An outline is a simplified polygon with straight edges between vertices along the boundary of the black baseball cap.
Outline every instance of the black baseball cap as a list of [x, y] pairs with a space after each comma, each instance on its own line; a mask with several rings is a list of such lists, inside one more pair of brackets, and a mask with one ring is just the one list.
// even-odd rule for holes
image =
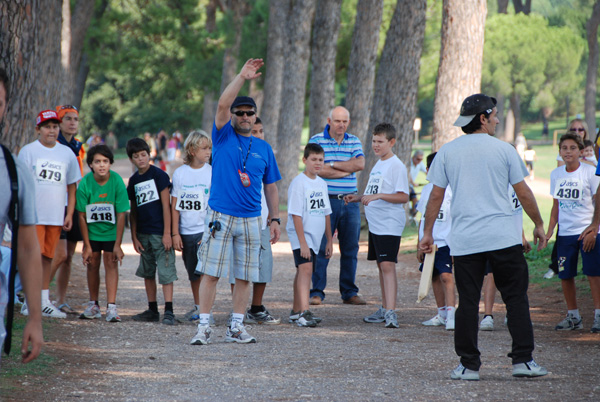
[[239, 96], [237, 97], [236, 97], [230, 108], [230, 110], [232, 110], [237, 107], [242, 106], [250, 106], [254, 108], [254, 109], [258, 109], [257, 108], [255, 101], [251, 97], [245, 96]]
[[491, 113], [492, 109], [496, 106], [497, 102], [496, 98], [488, 96], [484, 94], [474, 94], [465, 99], [462, 104], [459, 118], [454, 122], [454, 126], [463, 127], [469, 124], [477, 114], [484, 112]]

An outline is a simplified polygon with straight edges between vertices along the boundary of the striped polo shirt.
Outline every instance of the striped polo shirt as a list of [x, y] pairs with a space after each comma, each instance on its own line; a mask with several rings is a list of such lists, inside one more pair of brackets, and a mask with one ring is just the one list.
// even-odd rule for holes
[[[345, 132], [343, 141], [339, 144], [335, 139], [330, 136], [329, 131], [330, 126], [327, 125], [322, 133], [317, 134], [310, 138], [309, 143], [315, 143], [321, 145], [325, 152], [325, 156], [324, 161], [326, 165], [331, 162], [346, 161], [356, 157], [364, 156], [361, 143], [358, 137]], [[334, 179], [323, 178], [328, 186], [328, 193], [332, 195], [353, 193], [357, 192], [357, 187], [356, 172], [342, 178]]]

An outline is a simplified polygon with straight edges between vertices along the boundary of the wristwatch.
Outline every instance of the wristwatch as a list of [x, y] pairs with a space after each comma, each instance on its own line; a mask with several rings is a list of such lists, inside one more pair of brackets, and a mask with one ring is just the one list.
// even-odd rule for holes
[[280, 226], [281, 224], [281, 219], [279, 218], [272, 218], [271, 220], [270, 218], [270, 223], [274, 222], [274, 221], [278, 223]]
[[332, 161], [329, 163], [329, 164], [331, 168], [334, 168], [334, 163], [336, 162]]

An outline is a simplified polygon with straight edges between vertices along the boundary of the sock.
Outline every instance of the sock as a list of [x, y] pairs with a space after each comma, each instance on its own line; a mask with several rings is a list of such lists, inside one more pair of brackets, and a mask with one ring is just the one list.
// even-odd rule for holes
[[173, 312], [173, 302], [165, 302], [165, 311], [168, 311]]
[[251, 305], [250, 311], [252, 314], [256, 314], [257, 313], [266, 311], [265, 307], [262, 305]]
[[595, 309], [595, 320], [598, 319], [600, 319], [600, 309]]
[[108, 303], [107, 306], [108, 309], [112, 308], [116, 308], [116, 304], [110, 303]]
[[581, 317], [578, 309], [574, 309], [576, 310], [568, 310], [568, 314], [577, 320], [579, 320]]
[[149, 309], [151, 311], [155, 313], [158, 313], [158, 306], [157, 301], [153, 301], [148, 303]]
[[446, 318], [447, 320], [451, 320], [455, 319], [455, 311], [456, 311], [455, 307], [447, 306], [446, 309], [446, 313], [447, 317]]
[[197, 311], [201, 310], [200, 309], [200, 306], [196, 304], [194, 306]]
[[438, 315], [443, 318], [445, 319], [447, 315], [446, 312], [446, 307], [439, 307], [438, 310]]
[[42, 303], [42, 304], [47, 303], [49, 304], [50, 303], [49, 296], [49, 289], [42, 289], [41, 293]]
[[243, 324], [244, 314], [232, 313], [232, 327], [234, 323]]
[[209, 322], [210, 314], [199, 314], [199, 325], [209, 325]]

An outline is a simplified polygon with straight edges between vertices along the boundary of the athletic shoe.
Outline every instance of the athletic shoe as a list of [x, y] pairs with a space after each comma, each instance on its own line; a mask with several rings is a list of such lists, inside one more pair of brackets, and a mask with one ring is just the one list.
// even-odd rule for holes
[[486, 315], [482, 320], [478, 328], [482, 331], [493, 331], [494, 329], [494, 321], [492, 316]]
[[582, 318], [579, 318], [579, 320], [577, 320], [572, 316], [568, 314], [567, 315], [559, 324], [555, 326], [555, 330], [575, 330], [582, 329], [583, 327], [582, 322]]
[[143, 322], [157, 322], [160, 320], [160, 316], [159, 312], [154, 312], [148, 309], [148, 310], [133, 316], [132, 318], [134, 321]]
[[388, 310], [385, 314], [385, 327], [388, 328], [399, 328], [396, 311], [392, 310]]
[[109, 322], [121, 322], [121, 318], [118, 314], [116, 306], [112, 307], [108, 307], [107, 309], [106, 316], [106, 321]]
[[185, 321], [194, 322], [198, 322], [199, 318], [199, 309], [195, 308], [197, 307], [195, 305], [194, 308], [187, 312], [184, 316]]
[[264, 324], [271, 325], [280, 324], [281, 320], [272, 316], [266, 309], [263, 311], [255, 313], [252, 313], [250, 309], [248, 309], [245, 315], [244, 321], [248, 323], [259, 324]]
[[422, 322], [422, 325], [427, 326], [444, 326], [446, 322], [447, 321], [438, 314], [429, 320]]
[[256, 343], [256, 339], [248, 334], [243, 324], [237, 323], [238, 322], [233, 322], [231, 327], [228, 327], [225, 338], [225, 342], [246, 343]]
[[316, 327], [318, 323], [317, 323], [309, 309], [299, 314], [298, 320], [295, 320], [297, 326], [302, 327]]
[[363, 318], [363, 321], [367, 323], [380, 323], [385, 321], [385, 316], [386, 310], [382, 307], [384, 306], [380, 306], [378, 310], [372, 314]]
[[20, 313], [24, 316], [28, 316], [29, 315], [28, 310], [27, 303], [23, 303]]
[[455, 329], [455, 319], [448, 319], [446, 320], [445, 329], [448, 331], [454, 331]]
[[533, 360], [529, 361], [531, 362], [523, 363], [513, 364], [513, 377], [535, 377], [544, 376], [548, 374], [548, 372], [545, 368], [540, 366]]
[[211, 335], [212, 331], [209, 325], [198, 325], [198, 330], [195, 336], [191, 339], [190, 344], [193, 345], [206, 345], [212, 342]]
[[84, 311], [79, 317], [81, 319], [92, 319], [101, 318], [101, 312], [99, 306], [97, 305], [92, 301], [89, 301]]
[[66, 314], [62, 312], [55, 306], [52, 303], [48, 302], [43, 302], [42, 305], [42, 316], [56, 318], [66, 318]]
[[600, 333], [600, 317], [595, 317], [593, 325], [591, 328], [591, 332], [594, 333]]
[[[293, 323], [297, 321], [300, 316], [302, 312], [295, 312], [292, 310], [291, 309], [288, 322], [291, 323]], [[317, 324], [321, 322], [323, 318], [319, 317], [313, 315], [315, 314], [311, 312], [312, 316], [312, 319], [317, 322]]]
[[543, 276], [544, 279], [550, 279], [554, 277], [555, 276], [555, 272], [551, 269], [548, 269], [548, 270]]
[[163, 314], [163, 318], [162, 323], [166, 325], [175, 325], [175, 316], [173, 312], [168, 310]]
[[465, 368], [461, 363], [451, 373], [451, 379], [456, 380], [464, 380], [479, 381], [479, 372]]

